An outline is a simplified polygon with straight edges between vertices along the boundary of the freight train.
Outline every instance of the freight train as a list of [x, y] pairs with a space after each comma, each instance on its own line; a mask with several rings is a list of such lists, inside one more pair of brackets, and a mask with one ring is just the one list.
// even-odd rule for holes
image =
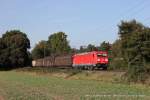
[[52, 56], [46, 57], [42, 59], [33, 60], [32, 62], [32, 66], [35, 67], [60, 67], [82, 69], [88, 69], [90, 70], [97, 69], [101, 68], [106, 70], [108, 66], [109, 61], [108, 60], [108, 53], [105, 51], [93, 51], [91, 52], [80, 53], [76, 54], [70, 55]]

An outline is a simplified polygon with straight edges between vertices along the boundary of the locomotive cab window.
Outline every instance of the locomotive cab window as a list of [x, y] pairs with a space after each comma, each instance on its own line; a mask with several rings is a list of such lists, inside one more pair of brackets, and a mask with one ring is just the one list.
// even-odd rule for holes
[[108, 55], [106, 54], [97, 54], [97, 57], [106, 57]]

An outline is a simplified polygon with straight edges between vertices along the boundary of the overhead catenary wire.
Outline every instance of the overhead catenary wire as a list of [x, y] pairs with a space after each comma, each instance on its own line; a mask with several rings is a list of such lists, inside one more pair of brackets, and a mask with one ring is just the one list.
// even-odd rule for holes
[[[150, 25], [150, 16], [146, 18], [143, 20], [145, 22], [145, 24], [149, 24]], [[145, 21], [146, 21], [146, 22]], [[149, 27], [150, 27], [150, 26]]]
[[[133, 6], [132, 6], [126, 10], [126, 11], [122, 13], [117, 17], [116, 18], [115, 20], [117, 21], [117, 20], [121, 21], [122, 20], [124, 20], [123, 17], [130, 17], [134, 15], [134, 16], [140, 13], [140, 11], [141, 13], [144, 8], [145, 10], [145, 6], [148, 5], [147, 1], [149, 0], [143, 0], [145, 1], [142, 0], [140, 1]], [[110, 26], [105, 30], [109, 29], [114, 27], [113, 26], [111, 23]], [[136, 19], [134, 18], [136, 17], [132, 18], [132, 19]], [[121, 19], [121, 18], [122, 18], [122, 19]]]
[[[124, 16], [124, 17], [127, 16], [125, 17], [129, 16], [138, 15], [136, 14], [140, 13], [140, 11], [142, 11], [148, 3], [147, 2], [146, 4], [147, 0], [142, 1], [144, 0], [142, 0], [140, 1], [126, 10], [126, 11], [121, 14], [120, 16]], [[122, 17], [118, 17], [120, 18]]]
[[[113, 20], [115, 20], [114, 23], [107, 25], [109, 26], [100, 30], [103, 34], [104, 33], [113, 28], [114, 26], [113, 25], [118, 21], [126, 19], [123, 17], [130, 17], [134, 15], [134, 18], [136, 14], [137, 15], [141, 13], [141, 12], [146, 8], [144, 7], [148, 5], [147, 1], [149, 0], [147, 0], [142, 1], [144, 0], [138, 0], [140, 1], [134, 4], [134, 5], [129, 7], [126, 11], [123, 11], [123, 12], [118, 15], [120, 16], [118, 16]], [[94, 30], [90, 30], [93, 31], [99, 30], [99, 27], [95, 28]], [[134, 19], [133, 17], [132, 19]]]

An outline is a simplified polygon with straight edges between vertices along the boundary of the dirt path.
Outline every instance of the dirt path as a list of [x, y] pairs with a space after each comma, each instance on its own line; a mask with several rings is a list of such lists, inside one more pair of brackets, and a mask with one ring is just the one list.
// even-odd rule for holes
[[3, 96], [0, 95], [0, 100], [4, 100]]

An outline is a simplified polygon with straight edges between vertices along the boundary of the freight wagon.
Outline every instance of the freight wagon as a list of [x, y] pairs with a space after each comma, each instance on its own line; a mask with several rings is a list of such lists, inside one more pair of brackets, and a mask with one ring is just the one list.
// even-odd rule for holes
[[72, 65], [72, 55], [62, 55], [60, 56], [52, 56], [46, 57], [42, 59], [33, 60], [32, 62], [32, 66], [35, 67], [71, 67]]
[[32, 66], [34, 67], [38, 66], [36, 67], [67, 67], [81, 69], [88, 69], [92, 70], [96, 68], [100, 68], [107, 69], [108, 65], [108, 55], [106, 51], [93, 51], [91, 52], [82, 53], [71, 55], [66, 55], [56, 56], [52, 56], [41, 59], [39, 59], [32, 61]]

